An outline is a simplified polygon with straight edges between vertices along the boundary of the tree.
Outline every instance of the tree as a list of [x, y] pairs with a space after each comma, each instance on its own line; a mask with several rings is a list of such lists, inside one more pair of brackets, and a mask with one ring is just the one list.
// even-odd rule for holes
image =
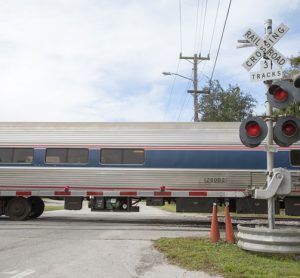
[[291, 57], [290, 60], [291, 67], [295, 68], [294, 69], [299, 71], [300, 69], [300, 56], [295, 56], [297, 57]]
[[244, 94], [241, 90], [239, 86], [235, 86], [229, 85], [228, 89], [224, 90], [220, 85], [219, 81], [215, 80], [210, 82], [210, 86], [204, 89], [210, 91], [210, 93], [206, 95], [202, 95], [199, 105], [199, 111], [201, 115], [202, 121], [240, 121], [248, 116], [252, 115], [254, 106], [257, 102], [252, 96], [248, 94]]
[[[300, 118], [300, 108], [299, 103], [298, 103], [294, 101], [290, 106], [284, 109], [279, 110], [274, 108], [273, 111], [273, 116], [279, 116], [288, 115], [292, 115], [297, 117]], [[293, 57], [290, 58], [290, 68], [284, 71], [284, 78], [289, 79], [293, 79], [293, 76], [299, 73], [300, 71], [300, 54], [299, 56]]]

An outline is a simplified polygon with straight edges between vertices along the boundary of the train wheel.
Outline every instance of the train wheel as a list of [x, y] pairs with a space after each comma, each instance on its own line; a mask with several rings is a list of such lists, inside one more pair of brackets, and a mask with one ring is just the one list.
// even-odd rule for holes
[[7, 207], [6, 214], [11, 218], [9, 219], [19, 221], [27, 219], [31, 210], [31, 206], [27, 199], [23, 197], [14, 197], [8, 202]]
[[45, 205], [44, 206], [44, 202], [40, 197], [34, 196], [32, 196], [27, 199], [28, 201], [31, 205], [31, 211], [28, 217], [32, 219], [40, 217], [44, 211]]

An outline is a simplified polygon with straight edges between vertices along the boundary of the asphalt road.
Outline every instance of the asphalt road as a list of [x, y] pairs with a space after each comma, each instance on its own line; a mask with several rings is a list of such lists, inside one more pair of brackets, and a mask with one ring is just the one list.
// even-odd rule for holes
[[0, 278], [69, 277], [125, 278], [140, 277], [166, 278], [185, 277], [211, 277], [205, 273], [187, 271], [175, 266], [168, 264], [162, 255], [152, 247], [152, 241], [161, 237], [198, 236], [208, 236], [209, 228], [195, 225], [195, 218], [161, 211], [157, 208], [141, 206], [141, 213], [90, 212], [86, 207], [80, 211], [56, 211], [44, 213], [40, 219], [22, 222], [13, 222], [4, 217], [0, 217]]

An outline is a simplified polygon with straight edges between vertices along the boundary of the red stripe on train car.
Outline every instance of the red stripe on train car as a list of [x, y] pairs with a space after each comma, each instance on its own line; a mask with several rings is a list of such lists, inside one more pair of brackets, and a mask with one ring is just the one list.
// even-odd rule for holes
[[87, 194], [85, 195], [90, 196], [103, 196], [103, 192], [97, 192], [87, 191]]
[[137, 192], [135, 191], [126, 191], [128, 192], [123, 191], [125, 192], [120, 192], [120, 196], [137, 196]]
[[54, 194], [56, 196], [70, 196], [71, 194], [71, 192], [61, 191], [55, 191]]
[[32, 194], [32, 192], [30, 191], [17, 191], [16, 194], [16, 196], [31, 196]]
[[171, 193], [173, 192], [154, 192], [154, 196], [171, 196]]
[[[87, 190], [116, 190], [120, 191], [120, 188], [114, 187], [90, 187], [76, 186], [72, 186], [72, 190], [76, 189]], [[206, 189], [208, 188], [204, 188], [201, 190], [212, 191], [227, 191], [225, 192], [234, 191], [238, 191], [242, 192], [246, 191], [245, 189], [241, 188], [228, 188], [220, 190], [220, 188], [212, 188]], [[138, 187], [140, 188], [132, 187], [125, 187], [127, 188], [122, 188], [122, 190], [133, 190], [131, 189], [138, 190], [144, 190], [146, 191], [153, 190], [151, 191], [158, 190], [158, 187], [150, 187], [152, 188], [146, 187]], [[165, 190], [172, 191], [196, 191], [200, 189], [186, 188], [178, 188], [166, 187]], [[61, 187], [38, 186], [37, 186], [30, 186], [30, 188], [39, 189], [43, 189], [48, 190], [48, 189], [52, 190], [57, 189], [61, 189]], [[4, 186], [0, 186], [0, 189], [7, 190], [11, 189], [12, 188], [28, 188], [28, 186], [8, 186], [10, 187]], [[291, 192], [300, 192], [300, 190], [294, 190]]]
[[189, 192], [189, 196], [207, 196], [207, 192]]

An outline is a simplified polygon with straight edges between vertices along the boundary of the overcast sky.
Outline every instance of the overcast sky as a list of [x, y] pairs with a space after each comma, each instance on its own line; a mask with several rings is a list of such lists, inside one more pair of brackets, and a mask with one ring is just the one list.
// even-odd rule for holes
[[[212, 34], [218, 0], [208, 0], [204, 28], [205, 0], [199, 0], [198, 23], [196, 25], [198, 0], [181, 0], [182, 37], [180, 32], [179, 0], [5, 0], [1, 0], [0, 7], [0, 121], [191, 121], [193, 116], [192, 99], [185, 91], [190, 86], [186, 79], [161, 75], [163, 71], [177, 72], [180, 51], [187, 56], [191, 56], [196, 52], [206, 56], [212, 43], [210, 54], [211, 60], [200, 64], [200, 87], [204, 86], [211, 73], [225, 18], [229, 1], [221, 0], [213, 41]], [[255, 83], [250, 82], [249, 74], [241, 65], [255, 49], [251, 48], [236, 49], [236, 43], [249, 27], [263, 37], [265, 19], [272, 19], [274, 28], [283, 22], [291, 29], [274, 47], [288, 57], [297, 55], [300, 50], [300, 31], [299, 26], [300, 0], [233, 0], [214, 76], [225, 88], [230, 84], [238, 84], [244, 92], [252, 94], [259, 102], [255, 111], [260, 114], [263, 110], [265, 88], [261, 82]], [[190, 77], [192, 73], [192, 64], [182, 59], [179, 64], [178, 73]]]

